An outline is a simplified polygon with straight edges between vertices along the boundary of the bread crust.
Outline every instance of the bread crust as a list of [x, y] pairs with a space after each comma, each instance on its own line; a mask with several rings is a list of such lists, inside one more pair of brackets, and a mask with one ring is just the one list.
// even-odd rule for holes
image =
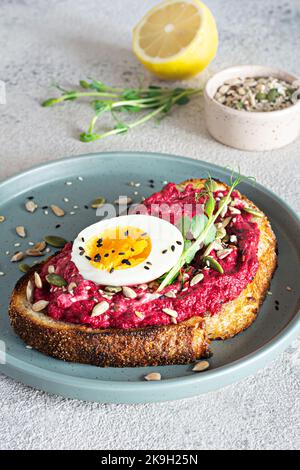
[[[178, 324], [132, 329], [93, 329], [83, 325], [78, 325], [57, 321], [42, 313], [35, 313], [26, 298], [26, 287], [29, 280], [33, 278], [34, 271], [39, 271], [45, 262], [35, 266], [18, 281], [12, 295], [9, 310], [9, 314], [12, 326], [15, 331], [26, 344], [47, 355], [66, 361], [105, 367], [127, 367], [184, 364], [193, 362], [201, 357], [207, 357], [209, 353], [209, 346], [210, 340], [225, 339], [232, 337], [249, 327], [253, 322], [269, 288], [270, 282], [277, 265], [276, 246], [276, 239], [267, 217], [265, 216], [258, 221], [260, 232], [260, 239], [258, 252], [259, 268], [253, 280], [237, 299], [225, 304], [217, 315], [211, 316], [207, 314], [204, 318], [194, 317]], [[205, 179], [193, 179], [181, 183], [178, 187], [182, 189], [189, 183], [198, 188], [204, 187]], [[241, 199], [245, 201], [248, 205], [258, 210], [256, 206], [244, 196], [240, 195]], [[219, 182], [219, 191], [229, 187]]]

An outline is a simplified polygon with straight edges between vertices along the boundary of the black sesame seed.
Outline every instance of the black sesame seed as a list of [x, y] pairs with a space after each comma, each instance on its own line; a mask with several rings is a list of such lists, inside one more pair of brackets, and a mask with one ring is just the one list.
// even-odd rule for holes
[[175, 249], [175, 246], [173, 245], [172, 244], [171, 249], [174, 253]]
[[277, 311], [279, 311], [279, 306], [277, 304], [275, 307], [276, 312]]
[[48, 206], [43, 206], [42, 209], [44, 210], [48, 209]]
[[152, 266], [152, 263], [148, 261], [148, 262], [145, 263]]
[[152, 179], [150, 179], [149, 182], [150, 184], [154, 184], [154, 180]]
[[166, 250], [168, 249], [164, 250], [163, 249], [162, 254], [166, 254], [168, 250]]
[[35, 198], [32, 196], [27, 197], [28, 200], [33, 200]]
[[115, 253], [115, 250], [112, 250], [112, 253]]
[[134, 252], [135, 251], [134, 248], [131, 248], [131, 252]]
[[58, 224], [54, 227], [57, 229], [61, 227], [61, 226], [62, 225]]
[[155, 186], [155, 185], [151, 183], [149, 186], [150, 188], [154, 188]]
[[86, 255], [85, 258], [89, 260], [90, 262], [91, 259], [92, 258]]
[[109, 257], [109, 253], [105, 253], [104, 257], [106, 258]]
[[114, 268], [111, 268], [109, 272], [112, 273], [114, 272]]
[[127, 231], [129, 230], [125, 231], [124, 235], [126, 238], [129, 234], [129, 231]]
[[100, 254], [96, 254], [94, 257], [94, 262], [100, 262], [101, 261], [101, 257]]
[[82, 251], [78, 253], [80, 254], [78, 255], [83, 256], [84, 255], [84, 251]]
[[149, 266], [144, 266], [144, 269], [149, 270], [150, 269]]
[[84, 237], [81, 238], [82, 242], [86, 242], [85, 241]]
[[118, 255], [125, 255], [125, 252], [119, 252]]
[[79, 246], [79, 250], [84, 251], [85, 251], [83, 247]]
[[147, 235], [147, 232], [145, 232], [141, 234], [141, 238], [142, 237]]
[[85, 209], [89, 209], [89, 206], [88, 205], [84, 205], [84, 206]]
[[181, 241], [177, 241], [175, 242], [179, 245], [182, 245], [182, 242]]
[[131, 265], [131, 262], [127, 259], [123, 259], [122, 262], [122, 264]]

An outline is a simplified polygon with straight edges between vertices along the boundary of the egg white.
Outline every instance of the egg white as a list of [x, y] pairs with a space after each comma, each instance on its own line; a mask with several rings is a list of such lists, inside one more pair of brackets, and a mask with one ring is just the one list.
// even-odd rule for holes
[[[183, 251], [184, 243], [182, 235], [178, 228], [165, 220], [152, 216], [135, 214], [135, 215], [122, 216], [104, 220], [96, 223], [88, 227], [81, 231], [73, 243], [72, 254], [71, 258], [84, 279], [92, 281], [98, 285], [125, 286], [136, 285], [150, 282], [160, 277], [171, 269], [178, 261]], [[147, 233], [151, 240], [151, 251], [148, 257], [138, 265], [124, 269], [117, 269], [111, 273], [105, 270], [93, 267], [87, 259], [79, 254], [80, 248], [93, 237], [100, 236], [103, 231], [109, 228], [118, 227], [130, 226], [138, 228]], [[148, 266], [150, 270], [146, 270], [144, 266]], [[171, 247], [175, 247], [172, 251]]]

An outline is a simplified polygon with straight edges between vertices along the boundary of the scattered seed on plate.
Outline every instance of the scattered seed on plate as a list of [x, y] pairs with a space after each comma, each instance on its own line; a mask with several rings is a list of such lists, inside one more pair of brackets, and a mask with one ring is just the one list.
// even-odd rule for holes
[[35, 211], [37, 208], [38, 207], [36, 203], [32, 200], [28, 200], [25, 204], [25, 207], [27, 211], [31, 213], [35, 212]]
[[63, 201], [67, 203], [68, 201], [69, 203], [69, 200], [66, 196], [65, 198], [64, 196]]
[[24, 273], [27, 273], [29, 271], [30, 267], [28, 264], [24, 263], [20, 263], [18, 266], [19, 270]]
[[63, 209], [56, 205], [52, 205], [50, 206], [53, 213], [58, 217], [63, 217], [65, 215], [65, 211]]
[[67, 186], [71, 186], [72, 185], [72, 181], [67, 181], [65, 183]]
[[43, 253], [38, 250], [37, 250], [33, 248], [31, 249], [26, 250], [26, 253], [28, 256], [37, 257], [43, 256]]
[[160, 381], [161, 379], [161, 374], [159, 373], [151, 373], [147, 374], [144, 378], [146, 381]]
[[38, 301], [32, 305], [32, 310], [35, 312], [40, 312], [46, 308], [48, 306], [49, 302], [44, 300], [39, 300], [41, 301]]
[[39, 242], [34, 245], [34, 249], [40, 251], [41, 251], [45, 250], [46, 246], [46, 242], [44, 241], [40, 241], [42, 242]]
[[24, 257], [24, 253], [21, 251], [20, 251], [16, 253], [12, 256], [11, 261], [12, 262], [16, 262], [21, 261]]
[[57, 274], [53, 273], [49, 273], [51, 274], [46, 275], [46, 279], [49, 284], [58, 287], [62, 287], [67, 286], [68, 283], [62, 277]]
[[292, 291], [292, 288], [289, 286], [287, 286], [286, 289], [289, 293], [290, 292]]
[[62, 237], [49, 235], [44, 237], [44, 240], [47, 244], [56, 248], [63, 248], [66, 244], [67, 242], [68, 241], [63, 238]]
[[6, 274], [4, 272], [0, 271], [0, 276], [4, 276]]
[[0, 223], [4, 222], [6, 220], [4, 216], [0, 215]]
[[15, 247], [20, 247], [21, 245], [21, 243], [17, 242], [15, 243], [14, 244]]
[[75, 215], [75, 213], [76, 212], [72, 211], [68, 214], [72, 216], [73, 215]]
[[84, 179], [82, 176], [78, 176], [78, 178], [77, 179], [82, 182]]
[[196, 363], [193, 368], [192, 370], [195, 372], [202, 372], [206, 370], [210, 367], [210, 365], [208, 361], [201, 361], [197, 363]]
[[24, 238], [26, 237], [26, 232], [24, 226], [17, 226], [16, 228], [16, 232], [19, 237]]
[[132, 198], [131, 198], [127, 196], [123, 196], [118, 199], [114, 201], [114, 204], [121, 205], [129, 205], [133, 202]]
[[106, 200], [104, 197], [100, 197], [96, 198], [96, 199], [92, 201], [91, 206], [92, 208], [96, 209], [101, 207], [105, 204]]

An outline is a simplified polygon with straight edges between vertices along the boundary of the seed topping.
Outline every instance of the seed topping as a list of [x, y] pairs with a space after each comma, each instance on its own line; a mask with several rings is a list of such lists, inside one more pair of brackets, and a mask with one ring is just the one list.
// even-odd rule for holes
[[32, 305], [32, 310], [35, 312], [39, 312], [43, 310], [48, 306], [49, 302], [44, 300], [40, 300]]
[[201, 361], [197, 363], [196, 363], [192, 370], [195, 372], [202, 372], [206, 370], [210, 367], [210, 365], [208, 361]]
[[95, 317], [101, 315], [106, 312], [109, 308], [109, 304], [107, 301], [103, 301], [95, 305], [91, 314], [91, 317]]

